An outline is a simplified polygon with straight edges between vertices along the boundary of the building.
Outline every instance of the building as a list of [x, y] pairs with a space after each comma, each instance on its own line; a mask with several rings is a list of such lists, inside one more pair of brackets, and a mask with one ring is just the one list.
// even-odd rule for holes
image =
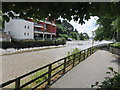
[[23, 20], [25, 19], [20, 19], [16, 18], [18, 19], [13, 19], [8, 22], [10, 23], [5, 23], [5, 32], [12, 37], [12, 39], [16, 40], [20, 40], [33, 39], [41, 39], [45, 40], [46, 39], [50, 39], [52, 40], [56, 35], [56, 29], [55, 20], [54, 22], [46, 21], [48, 20], [44, 21], [40, 20], [39, 22], [36, 22], [32, 19]]
[[11, 36], [12, 39], [17, 40], [32, 39], [34, 39], [34, 32], [33, 34], [34, 30], [34, 24], [31, 22], [21, 19], [13, 19], [11, 20], [7, 23], [5, 23], [5, 30], [6, 34]]

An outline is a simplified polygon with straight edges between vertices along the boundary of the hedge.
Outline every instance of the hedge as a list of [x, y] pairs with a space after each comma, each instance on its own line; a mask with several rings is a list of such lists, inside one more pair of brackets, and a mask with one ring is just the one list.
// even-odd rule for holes
[[2, 48], [0, 45], [0, 48], [6, 49], [9, 48], [17, 48], [15, 49], [24, 48], [36, 47], [49, 46], [58, 45], [62, 45], [66, 44], [66, 41], [64, 40], [28, 40], [26, 41], [12, 42], [1, 42], [2, 44]]

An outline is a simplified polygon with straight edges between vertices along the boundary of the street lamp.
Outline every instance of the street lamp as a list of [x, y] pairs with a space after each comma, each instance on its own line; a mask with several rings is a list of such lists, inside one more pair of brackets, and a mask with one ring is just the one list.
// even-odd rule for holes
[[94, 34], [94, 31], [92, 31], [92, 46], [93, 48], [94, 40], [94, 36], [93, 38]]

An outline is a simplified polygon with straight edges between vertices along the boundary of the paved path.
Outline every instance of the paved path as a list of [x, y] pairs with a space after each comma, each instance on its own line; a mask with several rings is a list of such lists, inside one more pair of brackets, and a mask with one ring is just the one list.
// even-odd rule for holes
[[53, 88], [90, 88], [93, 83], [94, 85], [96, 81], [99, 81], [100, 82], [104, 80], [104, 77], [107, 75], [105, 74], [108, 70], [109, 72], [108, 67], [114, 67], [114, 68], [117, 72], [118, 68], [118, 57], [115, 55], [114, 55], [107, 51], [103, 50], [99, 50], [97, 51], [92, 55], [89, 57], [84, 61], [79, 64], [71, 70], [65, 75], [50, 87]]

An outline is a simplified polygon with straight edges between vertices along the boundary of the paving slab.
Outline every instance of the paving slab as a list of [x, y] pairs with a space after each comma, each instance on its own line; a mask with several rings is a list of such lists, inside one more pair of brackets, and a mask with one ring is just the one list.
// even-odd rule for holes
[[97, 51], [86, 59], [79, 64], [71, 70], [61, 78], [52, 85], [51, 88], [91, 88], [91, 86], [93, 83], [94, 85], [96, 81], [100, 81], [99, 82], [103, 81], [105, 76], [107, 76], [106, 73], [108, 70], [109, 72], [108, 67], [113, 67], [117, 72], [118, 70], [118, 57], [115, 55], [114, 55], [107, 51], [103, 50], [99, 50]]

